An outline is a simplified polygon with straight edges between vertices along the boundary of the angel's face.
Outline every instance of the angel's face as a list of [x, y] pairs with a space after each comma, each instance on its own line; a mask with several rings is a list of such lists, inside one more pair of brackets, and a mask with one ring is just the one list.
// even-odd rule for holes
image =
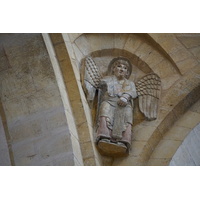
[[128, 75], [128, 70], [127, 66], [121, 63], [118, 63], [118, 64], [114, 66], [113, 71], [115, 76], [119, 79], [123, 79], [127, 76], [125, 75]]

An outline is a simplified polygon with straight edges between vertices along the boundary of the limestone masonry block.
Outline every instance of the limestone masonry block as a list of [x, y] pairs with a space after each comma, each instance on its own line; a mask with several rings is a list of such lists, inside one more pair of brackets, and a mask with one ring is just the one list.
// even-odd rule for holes
[[199, 123], [200, 115], [199, 113], [195, 113], [195, 112], [188, 111], [186, 115], [182, 115], [184, 116], [178, 121], [177, 122], [176, 124], [179, 126], [187, 128], [192, 128], [194, 127]]
[[83, 36], [79, 37], [79, 38], [75, 40], [75, 43], [85, 57], [86, 56], [89, 54], [90, 51], [91, 53], [90, 44], [87, 38], [85, 37], [87, 36]]
[[200, 46], [200, 39], [199, 34], [195, 34], [197, 35], [192, 35], [188, 36], [188, 35], [177, 36], [178, 40], [187, 48], [191, 48], [193, 47]]
[[97, 50], [101, 49], [101, 40], [102, 42], [100, 35], [101, 34], [96, 33], [98, 34], [85, 34], [85, 38], [86, 37], [89, 44], [90, 51], [93, 52], [97, 51]]
[[121, 49], [123, 49], [127, 40], [129, 36], [129, 34], [123, 34], [125, 33], [121, 34], [114, 34], [114, 48]]
[[151, 156], [151, 158], [171, 158], [174, 154], [182, 142], [180, 141], [163, 140], [161, 140], [159, 144], [154, 151]]
[[126, 50], [132, 53], [136, 53], [135, 52], [138, 48], [138, 47], [142, 45], [143, 42], [142, 41], [137, 35], [131, 34], [130, 34], [125, 44], [124, 49], [125, 50]]
[[176, 125], [176, 122], [175, 125], [165, 134], [163, 138], [165, 140], [177, 140], [182, 141], [190, 131], [192, 129], [188, 128], [179, 126]]

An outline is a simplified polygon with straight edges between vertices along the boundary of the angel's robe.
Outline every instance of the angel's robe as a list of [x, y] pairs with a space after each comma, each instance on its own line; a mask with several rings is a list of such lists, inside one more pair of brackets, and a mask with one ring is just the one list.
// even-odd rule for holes
[[[133, 121], [133, 99], [137, 97], [137, 95], [135, 85], [132, 81], [126, 79], [120, 80], [118, 80], [114, 75], [112, 76], [108, 76], [103, 78], [101, 81], [100, 85], [103, 85], [105, 89], [106, 88], [102, 95], [103, 95], [102, 98], [101, 102], [102, 102], [99, 109], [99, 120], [101, 117], [105, 117], [108, 129], [111, 130], [109, 136], [107, 133], [105, 136], [105, 131], [103, 130], [98, 130], [97, 133], [97, 138], [108, 138], [114, 141], [118, 141], [123, 142], [130, 145], [131, 143], [131, 129], [130, 131], [126, 131], [127, 128], [129, 124], [132, 125]], [[128, 104], [124, 107], [117, 104], [118, 100], [119, 102], [120, 97], [124, 97], [128, 100]], [[101, 123], [100, 119], [98, 123]]]

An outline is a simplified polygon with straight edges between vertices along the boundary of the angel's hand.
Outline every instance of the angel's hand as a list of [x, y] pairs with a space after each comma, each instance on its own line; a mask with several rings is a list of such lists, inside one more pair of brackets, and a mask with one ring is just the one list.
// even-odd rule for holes
[[117, 102], [119, 106], [125, 107], [128, 103], [127, 99], [123, 97], [120, 97], [119, 101]]
[[107, 89], [107, 85], [105, 81], [100, 81], [97, 87], [97, 88], [102, 89], [102, 90]]

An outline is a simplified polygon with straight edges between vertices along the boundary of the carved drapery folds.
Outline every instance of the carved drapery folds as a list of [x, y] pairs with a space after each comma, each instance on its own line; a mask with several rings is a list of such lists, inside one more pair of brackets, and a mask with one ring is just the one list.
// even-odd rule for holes
[[131, 147], [132, 135], [133, 119], [134, 99], [139, 98], [139, 109], [145, 116], [147, 120], [155, 120], [157, 117], [161, 86], [161, 81], [158, 75], [154, 73], [147, 74], [134, 84], [134, 81], [129, 79], [132, 72], [132, 65], [128, 59], [124, 57], [119, 57], [112, 59], [108, 67], [107, 74], [102, 76], [98, 67], [92, 57], [87, 57], [85, 60], [82, 73], [82, 84], [90, 107], [94, 109], [93, 105], [97, 105], [95, 108], [94, 132], [96, 140], [97, 147], [102, 155], [115, 156], [123, 156], [127, 155]]

